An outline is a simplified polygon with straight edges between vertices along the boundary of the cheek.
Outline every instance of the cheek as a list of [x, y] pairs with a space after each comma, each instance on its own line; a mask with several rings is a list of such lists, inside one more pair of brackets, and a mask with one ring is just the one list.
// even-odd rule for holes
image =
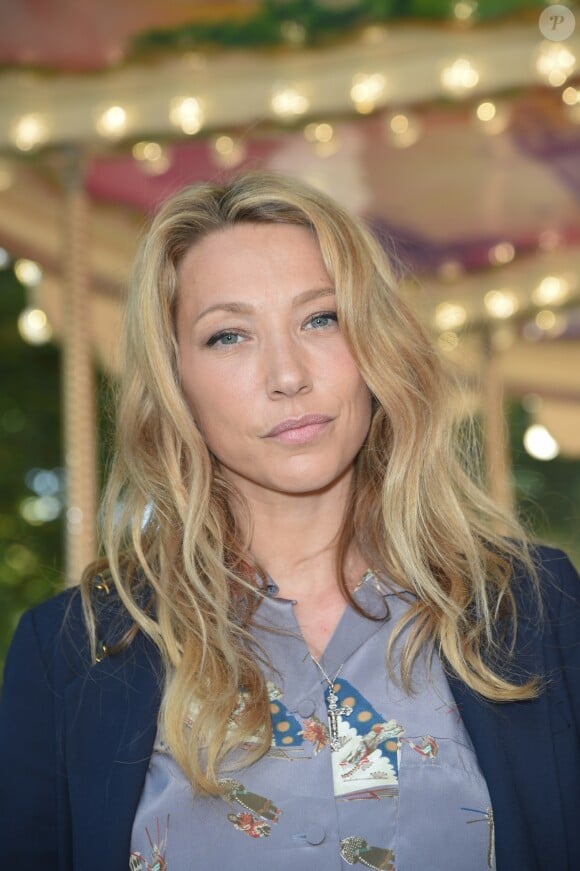
[[352, 373], [351, 390], [351, 406], [355, 417], [359, 425], [359, 432], [361, 444], [367, 436], [372, 417], [372, 394], [357, 369]]
[[373, 408], [372, 405], [372, 396], [370, 391], [363, 381], [359, 388], [359, 393], [357, 403], [357, 417], [360, 421], [359, 441], [361, 446], [366, 438], [371, 425]]
[[182, 393], [190, 411], [192, 417], [197, 427], [206, 441], [206, 432], [217, 412], [219, 405], [213, 386], [206, 376], [202, 368], [182, 358], [180, 362], [181, 385]]
[[210, 449], [224, 440], [227, 434], [240, 429], [251, 405], [248, 390], [247, 379], [241, 376], [240, 367], [235, 371], [223, 372], [212, 367], [207, 369], [197, 364], [195, 368], [195, 378], [191, 374], [194, 369], [185, 366], [182, 375], [182, 391], [195, 422]]
[[359, 407], [368, 407], [370, 412], [371, 398], [371, 393], [360, 373], [350, 354], [347, 354], [339, 363], [333, 367], [333, 376], [339, 389], [347, 400], [349, 399]]

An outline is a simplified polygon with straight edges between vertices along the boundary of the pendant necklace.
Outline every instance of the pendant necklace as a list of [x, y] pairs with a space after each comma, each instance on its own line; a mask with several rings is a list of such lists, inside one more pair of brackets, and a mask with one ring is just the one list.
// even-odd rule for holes
[[341, 745], [338, 728], [338, 719], [340, 715], [349, 716], [353, 710], [351, 706], [347, 706], [337, 707], [338, 697], [334, 691], [335, 682], [342, 670], [344, 663], [340, 666], [333, 679], [330, 679], [318, 661], [310, 654], [311, 659], [321, 672], [329, 688], [326, 702], [327, 706], [327, 715], [329, 727], [329, 745], [332, 752], [336, 751], [340, 749]]

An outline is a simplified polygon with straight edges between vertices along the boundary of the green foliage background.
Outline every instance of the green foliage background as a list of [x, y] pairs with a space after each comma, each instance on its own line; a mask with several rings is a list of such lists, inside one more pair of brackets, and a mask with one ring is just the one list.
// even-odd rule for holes
[[[22, 611], [52, 595], [63, 585], [63, 517], [33, 527], [22, 518], [19, 509], [23, 501], [33, 495], [25, 482], [31, 468], [58, 469], [62, 466], [60, 420], [60, 354], [54, 344], [33, 347], [24, 343], [17, 330], [17, 317], [26, 304], [26, 295], [10, 269], [0, 270], [0, 670], [11, 635]], [[558, 458], [548, 463], [532, 459], [523, 449], [522, 437], [529, 420], [528, 414], [515, 402], [508, 411], [518, 510], [538, 538], [566, 549], [576, 564], [580, 566], [580, 462]], [[110, 444], [111, 423], [104, 398], [108, 393], [102, 377], [99, 382], [101, 467], [105, 467]]]
[[19, 511], [20, 503], [34, 495], [25, 482], [26, 472], [34, 467], [52, 470], [61, 466], [61, 448], [59, 381], [60, 354], [53, 344], [32, 347], [24, 343], [17, 330], [17, 317], [27, 303], [24, 291], [17, 281], [11, 269], [0, 270], [0, 659], [19, 616], [24, 609], [46, 598], [60, 587], [62, 576], [62, 517], [37, 527], [24, 520]]
[[[256, 47], [273, 48], [284, 44], [284, 25], [290, 22], [303, 28], [303, 44], [310, 45], [324, 43], [343, 36], [346, 31], [370, 25], [383, 24], [396, 20], [454, 21], [452, 0], [323, 0], [261, 0], [250, 15], [238, 17], [225, 16], [212, 21], [203, 20], [171, 27], [144, 31], [133, 40], [133, 56], [140, 58], [151, 53], [214, 47], [221, 48], [252, 49]], [[474, 18], [479, 22], [490, 22], [507, 17], [520, 15], [537, 16], [539, 10], [545, 5], [544, 0], [479, 0]]]

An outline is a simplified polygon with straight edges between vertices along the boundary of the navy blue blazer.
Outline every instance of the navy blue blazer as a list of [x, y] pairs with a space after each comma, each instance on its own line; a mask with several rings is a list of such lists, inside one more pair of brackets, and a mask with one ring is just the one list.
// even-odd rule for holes
[[[71, 589], [23, 615], [8, 655], [0, 714], [0, 854], [2, 866], [20, 871], [127, 871], [132, 827], [154, 741], [161, 691], [159, 655], [152, 643], [139, 633], [128, 649], [91, 666], [78, 592]], [[471, 737], [489, 789], [495, 816], [497, 871], [579, 871], [580, 860], [580, 578], [567, 557], [559, 551], [540, 548], [541, 574], [547, 617], [542, 623], [530, 606], [529, 586], [525, 576], [517, 586], [521, 619], [516, 648], [518, 668], [546, 676], [546, 687], [537, 700], [499, 704], [483, 701], [454, 678], [449, 683]], [[110, 631], [120, 607], [116, 595], [104, 608], [104, 622]]]

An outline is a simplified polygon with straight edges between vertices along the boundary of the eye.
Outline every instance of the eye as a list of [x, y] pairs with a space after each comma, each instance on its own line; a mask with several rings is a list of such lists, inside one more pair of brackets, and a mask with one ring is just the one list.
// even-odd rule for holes
[[316, 329], [325, 328], [338, 322], [337, 312], [322, 312], [312, 316], [307, 323]]
[[206, 344], [209, 347], [217, 345], [221, 347], [226, 347], [238, 344], [238, 339], [242, 339], [243, 337], [240, 333], [230, 330], [225, 330], [211, 336], [208, 340]]

